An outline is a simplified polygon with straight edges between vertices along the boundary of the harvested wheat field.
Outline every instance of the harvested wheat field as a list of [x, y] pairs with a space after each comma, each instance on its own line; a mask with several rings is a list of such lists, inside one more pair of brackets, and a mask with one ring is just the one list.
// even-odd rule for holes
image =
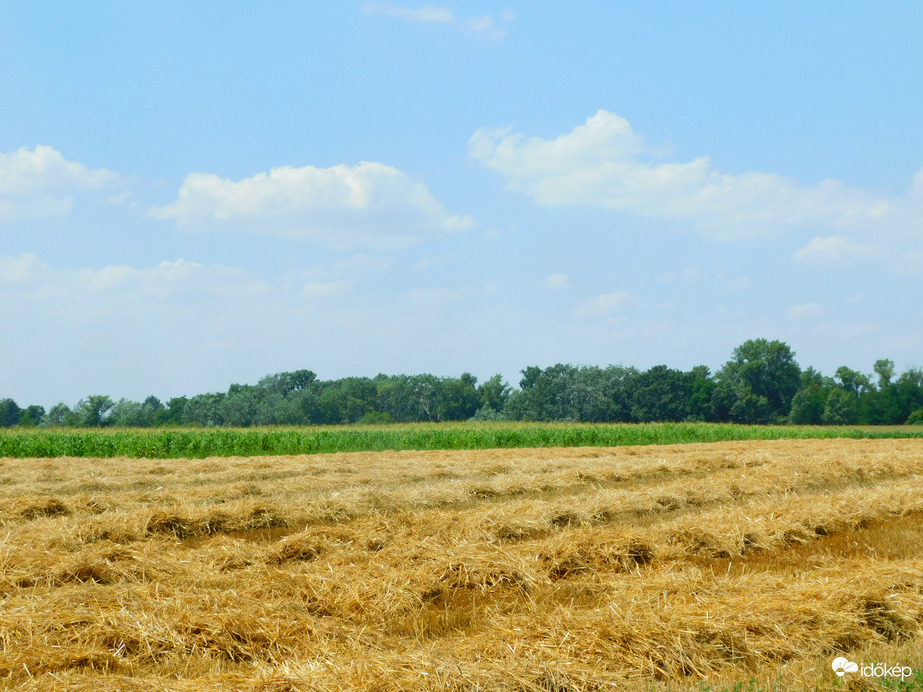
[[870, 689], [879, 683], [850, 672], [840, 681], [830, 668], [833, 657], [923, 668], [923, 440], [795, 440], [638, 447], [444, 452], [398, 452], [191, 460], [86, 459], [0, 459], [0, 687], [34, 690], [479, 690], [722, 689], [755, 679], [753, 689]]

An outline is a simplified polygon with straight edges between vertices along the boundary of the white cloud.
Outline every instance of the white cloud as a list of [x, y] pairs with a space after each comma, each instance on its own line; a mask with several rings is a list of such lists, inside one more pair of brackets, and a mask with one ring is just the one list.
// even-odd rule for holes
[[412, 23], [451, 23], [455, 21], [454, 14], [450, 8], [442, 6], [435, 6], [430, 3], [419, 8], [410, 8], [398, 6], [380, 5], [369, 5], [364, 8], [367, 13], [380, 13], [399, 18]]
[[[101, 268], [53, 269], [35, 255], [26, 253], [18, 256], [0, 256], [0, 291], [18, 291], [22, 299], [42, 302], [65, 314], [70, 312], [70, 319], [79, 322], [88, 310], [97, 310], [127, 303], [134, 297], [142, 297], [146, 300], [171, 300], [178, 297], [200, 300], [209, 296], [219, 296], [223, 299], [264, 293], [264, 284], [249, 277], [249, 273], [244, 270], [216, 265], [205, 265], [181, 259], [163, 262], [151, 267], [139, 268], [123, 265], [109, 265]], [[80, 307], [80, 303], [85, 300], [86, 304]]]
[[582, 302], [575, 308], [575, 316], [581, 319], [590, 319], [608, 317], [636, 303], [637, 299], [624, 290], [600, 295]]
[[40, 261], [35, 254], [28, 253], [17, 256], [0, 256], [0, 282], [9, 286], [25, 286], [30, 284], [48, 270], [47, 265]]
[[39, 219], [65, 215], [72, 209], [75, 194], [109, 189], [121, 181], [120, 175], [105, 169], [91, 169], [81, 163], [67, 160], [52, 147], [39, 145], [32, 150], [23, 147], [9, 154], [0, 154], [0, 223], [8, 223], [21, 220]]
[[558, 273], [553, 273], [541, 283], [544, 287], [550, 290], [560, 290], [570, 288], [571, 284], [570, 278], [566, 274]]
[[341, 164], [328, 168], [283, 166], [236, 182], [207, 173], [191, 173], [185, 179], [176, 201], [166, 206], [152, 208], [150, 215], [163, 219], [173, 219], [180, 229], [192, 231], [232, 231], [265, 234], [311, 241], [339, 250], [360, 246], [379, 248], [396, 248], [415, 243], [434, 233], [472, 228], [476, 224], [470, 216], [449, 215], [424, 184], [414, 180], [396, 168], [378, 163], [363, 162], [353, 166]]
[[492, 15], [482, 15], [463, 20], [462, 25], [465, 31], [474, 34], [478, 34], [497, 39], [503, 39], [506, 35], [506, 31], [498, 27], [496, 21]]
[[869, 243], [860, 243], [842, 235], [833, 235], [826, 237], [816, 237], [811, 239], [809, 243], [794, 253], [793, 257], [794, 261], [804, 264], [842, 264], [880, 258], [883, 253], [883, 248]]
[[370, 4], [363, 7], [365, 14], [382, 14], [401, 19], [410, 23], [421, 24], [442, 24], [455, 26], [467, 33], [479, 35], [494, 39], [503, 39], [506, 34], [506, 30], [499, 27], [497, 22], [508, 23], [515, 20], [515, 15], [509, 11], [501, 12], [498, 19], [491, 15], [485, 15], [463, 18], [457, 17], [449, 7], [429, 4], [416, 8], [383, 4]]
[[814, 318], [821, 314], [823, 310], [821, 305], [815, 302], [811, 302], [793, 306], [786, 311], [786, 315], [789, 319], [798, 320]]
[[624, 118], [602, 109], [583, 124], [554, 139], [527, 138], [508, 129], [479, 128], [469, 140], [469, 155], [505, 178], [508, 188], [523, 192], [541, 206], [583, 205], [605, 208], [646, 217], [677, 221], [689, 225], [707, 237], [724, 240], [772, 237], [799, 227], [827, 227], [845, 232], [898, 227], [906, 230], [905, 237], [923, 221], [923, 170], [916, 175], [907, 197], [892, 196], [851, 187], [831, 178], [810, 186], [798, 183], [794, 178], [755, 171], [733, 174], [718, 170], [707, 155], [684, 162], [656, 162], [641, 138]]

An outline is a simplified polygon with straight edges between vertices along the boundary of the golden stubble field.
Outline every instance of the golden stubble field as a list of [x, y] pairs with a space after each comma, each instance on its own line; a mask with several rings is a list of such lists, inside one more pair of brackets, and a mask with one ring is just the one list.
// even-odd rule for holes
[[923, 440], [826, 440], [722, 443], [648, 447], [377, 453], [191, 460], [83, 459], [0, 459], [0, 687], [34, 690], [554, 690], [729, 688], [752, 679], [760, 689], [866, 689], [855, 673], [840, 682], [829, 667], [833, 657], [923, 667]]

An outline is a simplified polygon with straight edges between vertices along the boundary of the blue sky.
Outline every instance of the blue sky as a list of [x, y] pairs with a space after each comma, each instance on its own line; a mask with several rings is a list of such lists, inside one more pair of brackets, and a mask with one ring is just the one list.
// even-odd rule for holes
[[278, 371], [309, 367], [323, 379], [376, 373], [501, 374], [516, 384], [521, 367], [558, 363], [717, 368], [747, 338], [783, 339], [801, 362], [831, 374], [839, 364], [869, 372], [876, 358], [891, 357], [900, 368], [923, 365], [923, 111], [922, 6], [917, 3], [613, 3], [487, 2], [404, 4], [344, 0], [340, 2], [208, 3], [4, 2], [0, 12], [0, 397], [48, 406], [94, 393], [137, 399], [216, 391]]

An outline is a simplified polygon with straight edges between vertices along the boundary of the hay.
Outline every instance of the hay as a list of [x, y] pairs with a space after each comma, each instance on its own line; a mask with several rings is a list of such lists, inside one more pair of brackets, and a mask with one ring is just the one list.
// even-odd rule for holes
[[52, 470], [23, 459], [5, 462], [11, 482], [0, 487], [0, 686], [30, 690], [500, 690], [695, 689], [699, 682], [727, 686], [754, 679], [765, 689], [827, 689], [834, 684], [829, 662], [835, 654], [919, 665], [923, 634], [923, 443], [916, 440], [868, 441], [833, 440], [761, 442], [611, 449], [418, 452], [188, 461], [54, 460]]

